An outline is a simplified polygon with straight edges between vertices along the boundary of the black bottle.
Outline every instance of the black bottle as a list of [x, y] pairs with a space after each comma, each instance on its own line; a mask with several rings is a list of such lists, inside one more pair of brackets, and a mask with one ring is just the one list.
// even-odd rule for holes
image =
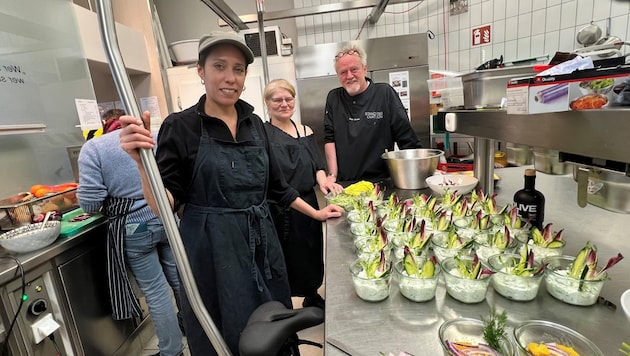
[[524, 188], [516, 192], [513, 199], [519, 215], [523, 220], [528, 221], [534, 226], [541, 230], [543, 226], [545, 201], [544, 195], [539, 191], [535, 190], [536, 169], [526, 169], [524, 177]]

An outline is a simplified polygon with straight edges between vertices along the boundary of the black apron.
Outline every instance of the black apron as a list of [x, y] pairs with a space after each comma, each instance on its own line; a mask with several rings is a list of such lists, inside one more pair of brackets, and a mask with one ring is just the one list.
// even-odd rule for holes
[[[314, 296], [323, 281], [324, 271], [322, 223], [294, 209], [285, 207], [270, 201], [270, 207], [272, 215], [284, 253], [292, 296]], [[311, 205], [314, 209], [319, 209], [316, 193], [313, 188], [316, 183], [315, 175], [317, 170], [318, 150], [313, 136], [301, 136], [294, 122], [292, 122], [299, 137], [295, 138], [269, 123], [265, 124], [272, 148], [288, 184], [298, 190], [302, 199]]]
[[[202, 122], [202, 134], [193, 172], [191, 188], [180, 226], [183, 243], [202, 299], [214, 322], [234, 355], [238, 355], [238, 344], [241, 333], [254, 309], [267, 301], [277, 300], [292, 308], [286, 270], [282, 251], [269, 212], [266, 200], [269, 160], [264, 143], [256, 129], [252, 127], [253, 140], [236, 143], [218, 140], [209, 136]], [[192, 355], [203, 356], [216, 354], [204, 332], [193, 313], [186, 295], [182, 292], [182, 308], [189, 347]]]

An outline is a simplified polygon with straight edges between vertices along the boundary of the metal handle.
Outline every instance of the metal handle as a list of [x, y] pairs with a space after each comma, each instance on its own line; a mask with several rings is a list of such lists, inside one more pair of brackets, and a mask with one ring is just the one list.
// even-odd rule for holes
[[[148, 149], [140, 149], [140, 156], [165, 229], [170, 244], [173, 251], [183, 286], [194, 313], [212, 344], [219, 355], [232, 355], [212, 320], [200, 297], [178, 229], [152, 150]], [[130, 115], [141, 118], [141, 113], [129, 78], [126, 71], [118, 43], [112, 9], [111, 0], [96, 0], [97, 12], [101, 37], [112, 75], [122, 102]]]
[[583, 208], [586, 207], [588, 200], [587, 194], [589, 173], [589, 169], [581, 166], [577, 166], [576, 176], [577, 180], [577, 205]]

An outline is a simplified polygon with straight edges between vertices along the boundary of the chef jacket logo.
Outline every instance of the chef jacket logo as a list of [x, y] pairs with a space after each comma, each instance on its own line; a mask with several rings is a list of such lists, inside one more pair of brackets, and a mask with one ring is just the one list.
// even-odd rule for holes
[[364, 114], [366, 118], [371, 124], [375, 125], [384, 117], [383, 112], [365, 112]]

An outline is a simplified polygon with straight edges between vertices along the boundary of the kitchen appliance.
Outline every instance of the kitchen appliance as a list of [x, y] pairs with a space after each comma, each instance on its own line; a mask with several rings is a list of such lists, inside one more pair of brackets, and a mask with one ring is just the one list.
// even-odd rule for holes
[[509, 80], [513, 78], [535, 76], [534, 66], [513, 66], [511, 67], [483, 70], [477, 70], [467, 74], [462, 75], [463, 88], [464, 94], [464, 109], [491, 108], [500, 108], [502, 100], [507, 97], [507, 84]]
[[559, 151], [540, 148], [533, 148], [534, 156], [534, 166], [536, 170], [543, 173], [561, 175], [567, 174], [571, 172], [571, 166], [559, 160]]
[[424, 147], [430, 147], [429, 94], [427, 81], [429, 78], [427, 37], [425, 33], [417, 34], [334, 43], [321, 44], [310, 46], [296, 47], [294, 56], [297, 76], [298, 97], [302, 98], [300, 105], [302, 123], [311, 127], [323, 153], [324, 139], [324, 117], [326, 97], [329, 91], [340, 86], [334, 66], [334, 58], [340, 49], [347, 45], [355, 43], [362, 47], [366, 52], [368, 65], [368, 75], [373, 81], [390, 83], [390, 76], [401, 72], [408, 77], [407, 82], [401, 81], [401, 87], [406, 83], [408, 98], [408, 111], [413, 129], [420, 139]]
[[582, 205], [586, 203], [611, 211], [621, 213], [630, 213], [630, 178], [622, 173], [610, 170], [576, 164], [573, 167], [573, 178], [578, 184], [578, 203], [582, 202]]

